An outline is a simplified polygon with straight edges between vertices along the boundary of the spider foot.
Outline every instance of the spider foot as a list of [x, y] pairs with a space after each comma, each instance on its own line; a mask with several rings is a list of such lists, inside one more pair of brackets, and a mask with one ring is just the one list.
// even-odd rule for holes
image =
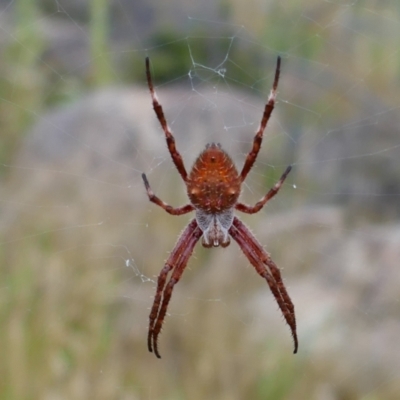
[[153, 332], [149, 331], [147, 342], [147, 344], [149, 352], [153, 352], [152, 343], [152, 333]]
[[298, 341], [296, 333], [293, 335], [294, 345], [294, 349], [293, 354], [296, 354], [298, 350]]
[[155, 333], [154, 330], [150, 329], [148, 335], [147, 343], [149, 352], [153, 353], [155, 354], [157, 358], [161, 359], [161, 356], [158, 350], [158, 344], [157, 342], [158, 338], [158, 334]]
[[285, 311], [283, 309], [282, 311], [283, 315], [285, 320], [289, 326], [290, 328], [294, 344], [294, 349], [293, 354], [296, 354], [298, 350], [298, 339], [297, 335], [296, 322], [294, 312], [292, 315], [289, 311], [289, 315], [286, 315]]
[[154, 353], [158, 359], [161, 359], [161, 356], [159, 352], [158, 353], [157, 342], [155, 342], [154, 345]]

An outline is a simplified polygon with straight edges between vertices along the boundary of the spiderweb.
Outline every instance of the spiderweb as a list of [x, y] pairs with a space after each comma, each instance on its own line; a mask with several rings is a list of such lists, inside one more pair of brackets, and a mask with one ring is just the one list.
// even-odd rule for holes
[[[399, 394], [399, 286], [399, 185], [398, 89], [400, 16], [397, 1], [239, 2], [182, 2], [178, 0], [161, 5], [153, 1], [132, 4], [124, 0], [112, 2], [22, 1], [0, 2], [1, 68], [2, 183], [1, 192], [0, 342], [4, 353], [0, 362], [0, 393], [4, 398], [143, 399], [208, 398], [299, 399], [374, 398], [396, 399]], [[293, 357], [290, 333], [265, 282], [259, 278], [234, 242], [226, 249], [204, 249], [199, 245], [174, 292], [159, 344], [163, 360], [157, 360], [146, 348], [147, 325], [158, 273], [190, 217], [172, 217], [148, 202], [140, 175], [145, 172], [155, 193], [174, 207], [187, 203], [184, 185], [171, 161], [145, 85], [144, 58], [149, 55], [155, 88], [188, 170], [207, 142], [219, 142], [240, 168], [249, 150], [271, 87], [278, 54], [283, 60], [276, 107], [266, 130], [260, 154], [243, 187], [242, 201], [253, 205], [277, 181], [289, 163], [294, 167], [278, 196], [255, 216], [241, 216], [281, 269], [289, 293], [296, 307], [300, 353]]]

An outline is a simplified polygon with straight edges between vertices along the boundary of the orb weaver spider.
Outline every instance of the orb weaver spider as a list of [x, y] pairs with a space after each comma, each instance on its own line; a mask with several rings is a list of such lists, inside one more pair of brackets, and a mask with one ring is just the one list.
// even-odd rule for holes
[[[162, 107], [157, 98], [152, 81], [149, 58], [146, 57], [146, 76], [154, 110], [164, 132], [169, 152], [176, 167], [186, 186], [190, 203], [176, 208], [167, 204], [154, 194], [144, 172], [142, 176], [149, 200], [162, 208], [171, 215], [180, 215], [195, 211], [195, 218], [191, 220], [179, 238], [158, 277], [156, 293], [149, 317], [148, 350], [161, 358], [158, 348], [158, 339], [174, 287], [179, 281], [197, 242], [201, 238], [203, 247], [227, 247], [230, 243], [230, 236], [235, 240], [258, 274], [266, 280], [291, 331], [294, 343], [294, 354], [298, 349], [298, 342], [294, 306], [283, 283], [280, 271], [270, 256], [245, 225], [234, 214], [234, 210], [250, 214], [259, 212], [267, 202], [277, 194], [292, 167], [288, 166], [279, 180], [254, 206], [247, 205], [238, 201], [241, 191], [241, 186], [254, 164], [260, 149], [264, 131], [274, 108], [280, 72], [281, 60], [278, 56], [273, 85], [258, 129], [255, 135], [252, 147], [239, 174], [230, 156], [224, 151], [219, 143], [209, 143], [196, 160], [188, 175], [182, 158], [176, 147], [174, 137], [167, 123]], [[171, 276], [167, 283], [167, 276], [171, 271]]]

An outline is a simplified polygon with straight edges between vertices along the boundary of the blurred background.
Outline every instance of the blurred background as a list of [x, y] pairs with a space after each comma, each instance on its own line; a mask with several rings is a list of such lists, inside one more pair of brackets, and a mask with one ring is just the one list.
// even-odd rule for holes
[[[0, 399], [119, 399], [123, 400], [272, 399], [364, 400], [400, 398], [400, 245], [400, 137], [399, 133], [400, 5], [397, 0], [374, 1], [214, 0], [172, 0], [164, 3], [154, 0], [0, 0], [0, 201]], [[144, 58], [149, 55], [155, 87], [188, 170], [207, 142], [220, 142], [240, 169], [250, 147], [268, 96], [278, 55], [283, 58], [277, 105], [265, 133], [263, 147], [243, 189], [242, 201], [252, 205], [275, 183], [289, 163], [294, 167], [278, 195], [259, 214], [241, 216], [281, 269], [289, 293], [296, 307], [300, 351], [295, 356], [288, 328], [265, 281], [259, 277], [234, 242], [226, 249], [205, 249], [198, 245], [179, 284], [175, 288], [159, 342], [161, 361], [147, 351], [146, 336], [157, 276], [177, 239], [192, 216], [172, 217], [148, 201], [140, 175], [145, 171], [156, 194], [174, 207], [188, 202], [185, 187], [171, 161], [162, 131], [154, 114], [145, 81]]]

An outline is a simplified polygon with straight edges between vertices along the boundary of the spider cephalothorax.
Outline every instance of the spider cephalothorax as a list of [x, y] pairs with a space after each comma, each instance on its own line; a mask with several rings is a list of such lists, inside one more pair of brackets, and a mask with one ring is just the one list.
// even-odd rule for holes
[[[167, 123], [161, 106], [156, 97], [150, 73], [149, 59], [146, 57], [146, 74], [154, 109], [165, 134], [167, 143], [172, 159], [186, 186], [190, 203], [175, 209], [161, 200], [152, 192], [146, 174], [141, 174], [150, 200], [172, 215], [181, 215], [195, 210], [195, 216], [185, 229], [165, 264], [158, 278], [156, 293], [149, 319], [148, 346], [150, 352], [154, 351], [157, 357], [160, 358], [157, 341], [167, 310], [174, 286], [179, 281], [196, 244], [201, 237], [203, 247], [227, 247], [230, 243], [230, 236], [236, 241], [259, 275], [265, 278], [291, 330], [294, 342], [294, 353], [297, 353], [298, 345], [294, 307], [283, 283], [279, 269], [245, 225], [234, 214], [234, 209], [249, 214], [257, 213], [272, 197], [276, 195], [291, 169], [290, 165], [279, 180], [253, 207], [239, 202], [238, 201], [242, 184], [254, 164], [261, 146], [263, 133], [274, 107], [280, 71], [280, 58], [278, 58], [273, 86], [263, 113], [262, 121], [253, 141], [253, 146], [246, 159], [240, 175], [228, 154], [222, 149], [220, 144], [210, 143], [197, 158], [188, 176], [182, 158], [175, 145], [175, 140]], [[167, 284], [167, 276], [172, 270], [171, 276]]]

